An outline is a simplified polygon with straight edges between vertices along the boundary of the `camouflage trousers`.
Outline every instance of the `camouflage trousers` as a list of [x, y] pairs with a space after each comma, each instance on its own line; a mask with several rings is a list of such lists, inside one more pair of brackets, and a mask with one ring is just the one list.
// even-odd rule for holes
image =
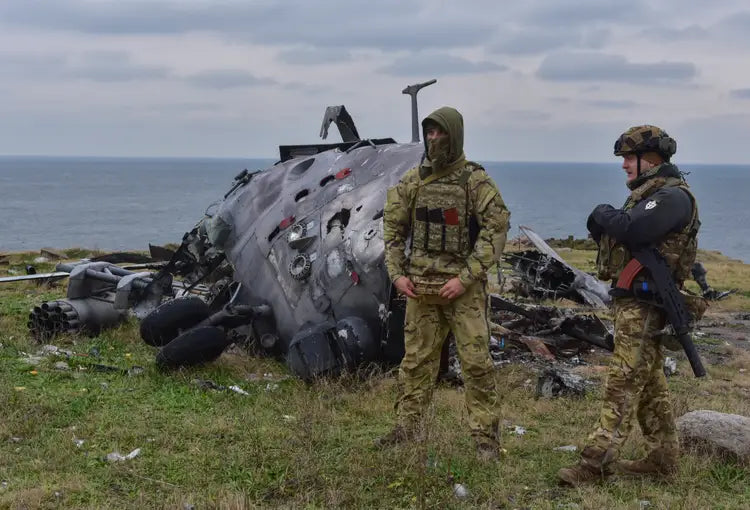
[[665, 326], [665, 315], [659, 308], [639, 302], [632, 298], [616, 298], [614, 303], [615, 347], [609, 368], [603, 404], [597, 428], [588, 438], [588, 446], [594, 447], [583, 451], [596, 452], [596, 458], [582, 459], [594, 467], [602, 469], [618, 458], [622, 443], [627, 439], [636, 417], [642, 430], [649, 452], [658, 448], [676, 452], [678, 448], [678, 441], [672, 409], [669, 399], [667, 382], [663, 370], [664, 358], [660, 342], [652, 337]]
[[487, 319], [488, 298], [485, 283], [477, 282], [467, 287], [466, 292], [451, 302], [440, 304], [427, 297], [407, 300], [404, 334], [405, 354], [399, 368], [399, 396], [396, 407], [399, 423], [406, 427], [411, 427], [418, 423], [430, 401], [439, 370], [441, 349], [449, 331], [453, 332], [462, 369], [465, 387], [465, 400], [468, 411], [469, 425], [473, 436], [479, 441], [496, 443], [498, 421], [495, 370], [489, 355], [489, 325]]

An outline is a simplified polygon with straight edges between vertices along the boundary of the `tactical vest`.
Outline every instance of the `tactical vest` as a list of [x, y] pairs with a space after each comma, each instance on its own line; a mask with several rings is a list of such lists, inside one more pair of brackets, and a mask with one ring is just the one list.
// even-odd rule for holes
[[[696, 199], [689, 190], [687, 183], [681, 179], [674, 177], [664, 178], [658, 177], [649, 180], [639, 187], [632, 191], [623, 208], [627, 210], [632, 208], [639, 202], [645, 199], [662, 187], [677, 187], [687, 192], [693, 206], [691, 219], [681, 231], [668, 234], [659, 246], [658, 249], [672, 270], [674, 275], [675, 282], [681, 287], [683, 282], [689, 277], [692, 266], [695, 260], [697, 249], [697, 234], [700, 224]], [[603, 280], [616, 280], [632, 257], [629, 251], [626, 247], [607, 235], [603, 235], [600, 240], [597, 258], [597, 267], [598, 277]]]
[[431, 175], [418, 183], [412, 209], [412, 251], [416, 250], [432, 255], [444, 253], [465, 257], [469, 255], [471, 248], [471, 238], [470, 233], [471, 215], [470, 196], [468, 183], [472, 172], [482, 167], [469, 162], [459, 171], [444, 175]]

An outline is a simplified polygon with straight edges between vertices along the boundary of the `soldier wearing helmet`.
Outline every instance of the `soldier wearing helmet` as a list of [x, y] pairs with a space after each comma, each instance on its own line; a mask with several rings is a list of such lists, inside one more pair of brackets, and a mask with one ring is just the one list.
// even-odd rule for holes
[[[614, 297], [615, 349], [610, 363], [603, 404], [597, 427], [589, 437], [578, 464], [560, 470], [558, 476], [562, 482], [575, 486], [604, 478], [617, 470], [630, 474], [641, 475], [646, 474], [667, 475], [676, 471], [678, 451], [676, 429], [663, 368], [663, 334], [666, 318], [662, 309], [632, 295]], [[631, 127], [615, 141], [614, 154], [622, 157], [630, 195], [620, 209], [607, 204], [598, 205], [588, 218], [587, 226], [598, 247], [597, 266], [600, 279], [616, 281], [632, 257], [627, 247], [656, 246], [668, 264], [679, 288], [689, 275], [697, 250], [697, 233], [700, 225], [696, 201], [678, 168], [669, 161], [676, 151], [676, 142], [662, 129], [649, 125]], [[618, 460], [621, 445], [627, 439], [635, 419], [640, 424], [646, 444], [646, 456], [638, 460]]]
[[441, 348], [450, 330], [454, 334], [465, 382], [465, 395], [469, 425], [477, 447], [477, 455], [484, 460], [497, 458], [497, 398], [494, 367], [489, 356], [487, 273], [498, 261], [504, 248], [510, 215], [495, 184], [480, 165], [466, 160], [463, 150], [463, 118], [457, 110], [444, 106], [431, 114], [422, 122], [425, 144], [425, 158], [422, 164], [408, 171], [396, 186], [388, 190], [384, 216], [384, 233], [386, 265], [396, 290], [407, 297], [406, 316], [404, 330], [405, 355], [399, 368], [399, 395], [396, 405], [398, 422], [393, 431], [375, 441], [377, 446], [387, 446], [420, 436], [424, 411], [428, 405], [438, 373]]

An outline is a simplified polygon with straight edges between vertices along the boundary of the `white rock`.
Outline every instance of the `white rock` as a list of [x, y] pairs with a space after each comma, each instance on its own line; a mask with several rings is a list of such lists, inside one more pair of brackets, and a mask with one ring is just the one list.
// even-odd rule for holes
[[707, 410], [696, 410], [688, 413], [677, 419], [676, 423], [681, 441], [687, 445], [706, 445], [722, 453], [728, 453], [738, 457], [741, 461], [750, 462], [750, 418], [734, 414], [728, 414]]
[[469, 491], [463, 484], [457, 483], [453, 485], [453, 492], [456, 498], [460, 499], [464, 499], [468, 498], [469, 494]]

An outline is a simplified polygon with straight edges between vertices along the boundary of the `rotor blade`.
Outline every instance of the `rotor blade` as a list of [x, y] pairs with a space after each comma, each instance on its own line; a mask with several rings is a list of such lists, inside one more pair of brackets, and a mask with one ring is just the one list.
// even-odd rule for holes
[[70, 276], [68, 272], [55, 272], [53, 273], [49, 273], [26, 275], [4, 277], [0, 277], [0, 283], [20, 281], [30, 280], [51, 279], [58, 279]]

